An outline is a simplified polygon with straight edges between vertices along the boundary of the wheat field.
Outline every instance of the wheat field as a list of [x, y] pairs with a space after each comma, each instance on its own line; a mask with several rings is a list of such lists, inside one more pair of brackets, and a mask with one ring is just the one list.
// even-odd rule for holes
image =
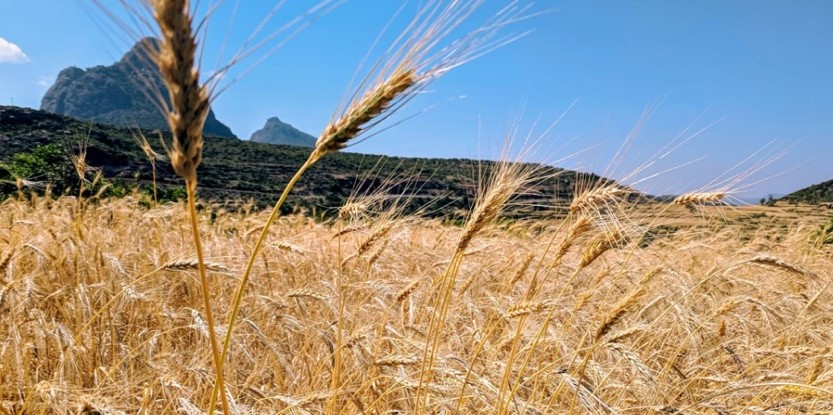
[[[144, 208], [139, 195], [103, 200], [85, 193], [85, 183], [97, 183], [102, 173], [86, 163], [84, 150], [71, 158], [82, 187], [77, 196], [26, 193], [0, 201], [0, 412], [7, 414], [360, 414], [833, 414], [832, 256], [824, 212], [813, 206], [764, 208], [728, 206], [732, 186], [689, 193], [665, 203], [632, 199], [632, 189], [609, 181], [576, 184], [574, 200], [537, 219], [511, 219], [503, 214], [541, 179], [541, 165], [503, 161], [482, 180], [474, 205], [461, 225], [404, 213], [405, 195], [355, 195], [334, 218], [321, 222], [302, 215], [280, 216], [281, 206], [305, 171], [323, 158], [361, 140], [440, 76], [518, 38], [501, 30], [530, 16], [528, 7], [515, 1], [473, 30], [455, 39], [455, 29], [476, 11], [480, 1], [429, 1], [397, 40], [335, 113], [269, 213], [207, 204], [198, 199], [204, 125], [211, 103], [222, 90], [223, 69], [204, 79], [200, 75], [201, 28], [209, 17], [197, 18], [188, 0], [146, 0], [129, 12], [159, 38], [158, 49], [148, 48], [147, 59], [157, 66], [166, 90], [147, 91], [157, 102], [171, 130], [167, 158], [186, 186], [187, 201]], [[242, 50], [233, 60], [251, 55], [254, 50]], [[150, 163], [165, 161], [150, 150]]]
[[[804, 223], [781, 220], [738, 226], [738, 218], [692, 219], [692, 225], [660, 238], [616, 244], [587, 264], [583, 259], [603, 231], [591, 223], [575, 233], [572, 219], [504, 224], [483, 228], [464, 253], [438, 339], [431, 379], [421, 376], [438, 281], [446, 274], [463, 228], [444, 225], [434, 220], [373, 214], [354, 208], [344, 218], [320, 224], [302, 216], [281, 217], [267, 234], [267, 246], [255, 264], [224, 371], [231, 413], [413, 413], [417, 408], [424, 413], [621, 413], [700, 414], [759, 413], [820, 414], [833, 412], [833, 353], [831, 349], [831, 249], [812, 242], [811, 235], [822, 216], [804, 215]], [[212, 361], [206, 353], [210, 329], [203, 314], [187, 211], [182, 204], [143, 209], [131, 197], [78, 207], [78, 199], [66, 197], [60, 199], [6, 200], [2, 207], [0, 319], [0, 411], [12, 414], [204, 413], [214, 381]], [[240, 272], [262, 226], [266, 214], [208, 206], [199, 215], [216, 318], [225, 321]], [[654, 217], [648, 208], [631, 211], [632, 216]], [[331, 388], [334, 372], [339, 376], [338, 388]], [[218, 338], [226, 327], [216, 326]]]

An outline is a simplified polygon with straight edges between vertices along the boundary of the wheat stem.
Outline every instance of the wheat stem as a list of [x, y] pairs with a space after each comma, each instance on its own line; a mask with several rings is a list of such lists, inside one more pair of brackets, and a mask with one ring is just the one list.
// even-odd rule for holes
[[[273, 208], [261, 231], [257, 241], [248, 260], [246, 267], [236, 290], [229, 319], [220, 357], [220, 368], [221, 370], [227, 358], [231, 339], [237, 317], [239, 313], [240, 306], [244, 292], [252, 271], [256, 258], [262, 248], [270, 227], [280, 215], [280, 209], [283, 205], [290, 191], [308, 168], [315, 162], [311, 156], [299, 169], [290, 180], [284, 189], [279, 199]], [[219, 390], [218, 382], [216, 382], [211, 397], [211, 408], [216, 401], [216, 397]], [[218, 376], [221, 371], [219, 369]]]
[[[205, 309], [207, 323], [209, 327], [209, 335], [214, 363], [217, 372], [216, 376], [215, 389], [225, 390], [224, 385], [223, 367], [218, 348], [217, 343], [213, 313], [211, 306], [210, 295], [202, 247], [195, 203], [196, 191], [196, 183], [195, 179], [187, 180], [188, 207], [198, 264], [199, 275], [202, 288], [202, 297]], [[228, 414], [228, 403], [224, 392], [222, 395], [222, 406], [224, 414]], [[214, 405], [209, 406], [209, 414], [213, 413]]]

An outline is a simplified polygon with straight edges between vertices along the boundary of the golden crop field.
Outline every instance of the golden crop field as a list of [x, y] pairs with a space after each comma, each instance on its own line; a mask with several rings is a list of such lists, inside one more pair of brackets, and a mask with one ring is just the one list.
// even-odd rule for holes
[[[462, 223], [447, 223], [408, 212], [385, 188], [372, 195], [355, 195], [332, 219], [317, 221], [302, 215], [281, 216], [280, 211], [294, 185], [319, 161], [358, 141], [443, 74], [518, 38], [501, 30], [536, 13], [515, 2], [459, 38], [443, 39], [476, 12], [479, 1], [428, 1], [371, 72], [356, 74], [362, 85], [346, 96], [270, 212], [243, 207], [233, 210], [198, 200], [204, 124], [228, 67], [200, 78], [201, 37], [210, 16], [194, 17], [188, 0], [146, 0], [128, 9], [129, 22], [154, 32], [160, 40], [147, 45], [147, 58], [159, 71], [164, 88], [146, 92], [157, 101], [171, 132], [166, 155], [157, 154], [144, 137], [136, 137], [152, 164], [155, 194], [157, 163], [169, 163], [185, 185], [186, 201], [159, 205], [135, 194], [119, 198], [100, 199], [104, 172], [86, 164], [86, 143], [80, 143], [71, 160], [80, 182], [78, 196], [38, 194], [28, 177], [15, 177], [19, 195], [0, 202], [0, 413], [5, 414], [554, 414], [833, 414], [833, 249], [829, 210], [821, 205], [731, 206], [725, 203], [746, 177], [743, 173], [720, 182], [724, 187], [683, 194], [665, 203], [631, 197], [635, 190], [611, 180], [577, 184], [567, 205], [525, 220], [503, 215], [541, 180], [542, 166], [502, 161], [482, 180], [475, 203]], [[229, 66], [258, 50], [243, 48]], [[131, 35], [129, 23], [117, 22], [113, 25]]]
[[[823, 223], [825, 211], [811, 206], [737, 209], [701, 207], [695, 216], [682, 207], [668, 215], [673, 223], [687, 217], [690, 223], [648, 241], [639, 222], [649, 217], [656, 227], [666, 223], [648, 206], [628, 210], [627, 236], [613, 242], [604, 238], [610, 231], [572, 216], [565, 221], [504, 223], [480, 228], [460, 256], [456, 250], [468, 227], [445, 226], [436, 221], [377, 212], [352, 205], [346, 218], [318, 224], [302, 216], [281, 217], [266, 235], [266, 247], [255, 263], [225, 366], [225, 386], [231, 413], [656, 413], [660, 414], [761, 413], [819, 414], [833, 411], [831, 247], [814, 243], [811, 235]], [[131, 198], [86, 205], [70, 197], [3, 202], [2, 211], [0, 318], [0, 407], [4, 413], [149, 413], [204, 413], [215, 378], [187, 211], [182, 204], [143, 209]], [[265, 213], [231, 212], [209, 206], [199, 213], [214, 319], [226, 323], [240, 273], [265, 221]], [[215, 325], [218, 338], [225, 334], [224, 324]]]

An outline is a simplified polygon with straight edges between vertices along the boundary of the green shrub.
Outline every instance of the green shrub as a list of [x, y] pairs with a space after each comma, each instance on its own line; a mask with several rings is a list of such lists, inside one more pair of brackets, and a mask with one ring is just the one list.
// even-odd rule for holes
[[187, 193], [185, 188], [181, 186], [173, 186], [162, 189], [162, 190], [159, 194], [159, 203], [172, 202], [176, 202], [187, 199]]
[[73, 184], [77, 190], [77, 180], [70, 161], [64, 149], [59, 144], [48, 144], [36, 147], [32, 152], [13, 154], [7, 162], [0, 164], [2, 178], [4, 183], [0, 191], [7, 196], [17, 190], [15, 182], [18, 178], [40, 183], [49, 188], [54, 192], [59, 194], [73, 189]]

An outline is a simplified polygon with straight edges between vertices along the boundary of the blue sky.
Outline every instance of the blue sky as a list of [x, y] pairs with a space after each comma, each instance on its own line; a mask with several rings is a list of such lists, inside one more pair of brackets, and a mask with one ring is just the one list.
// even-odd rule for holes
[[[622, 177], [647, 161], [656, 159], [656, 164], [635, 179], [680, 166], [638, 186], [655, 194], [681, 192], [703, 187], [764, 146], [766, 150], [739, 168], [740, 173], [753, 171], [769, 151], [787, 153], [755, 175], [743, 176], [736, 188], [741, 199], [783, 193], [833, 178], [833, 22], [833, 1], [676, 0], [556, 0], [535, 2], [531, 11], [553, 11], [508, 28], [509, 32], [533, 31], [528, 36], [446, 74], [398, 113], [406, 121], [356, 146], [349, 151], [394, 155], [436, 157], [494, 157], [504, 134], [519, 122], [521, 131], [540, 131], [564, 115], [530, 159]], [[213, 106], [218, 118], [244, 139], [262, 126], [268, 117], [276, 116], [316, 136], [332, 115], [374, 40], [402, 5], [388, 0], [350, 0], [316, 19], [217, 98]], [[45, 91], [63, 67], [108, 65], [119, 58], [135, 39], [107, 21], [89, 0], [0, 0], [0, 103], [38, 107]], [[273, 2], [228, 0], [213, 16], [207, 32], [203, 71], [214, 69], [222, 42], [235, 49], [252, 32]], [[710, 127], [662, 160], [651, 158], [658, 150], [694, 122], [691, 132]], [[312, 6], [314, 1], [290, 0], [267, 28], [268, 33]], [[415, 0], [402, 10], [380, 42], [381, 46], [404, 27], [420, 2]], [[471, 29], [506, 3], [489, 0], [462, 29]], [[635, 125], [642, 128], [622, 157], [613, 156]], [[650, 120], [640, 121], [647, 108], [654, 108]], [[116, 0], [103, 1], [117, 11]]]

